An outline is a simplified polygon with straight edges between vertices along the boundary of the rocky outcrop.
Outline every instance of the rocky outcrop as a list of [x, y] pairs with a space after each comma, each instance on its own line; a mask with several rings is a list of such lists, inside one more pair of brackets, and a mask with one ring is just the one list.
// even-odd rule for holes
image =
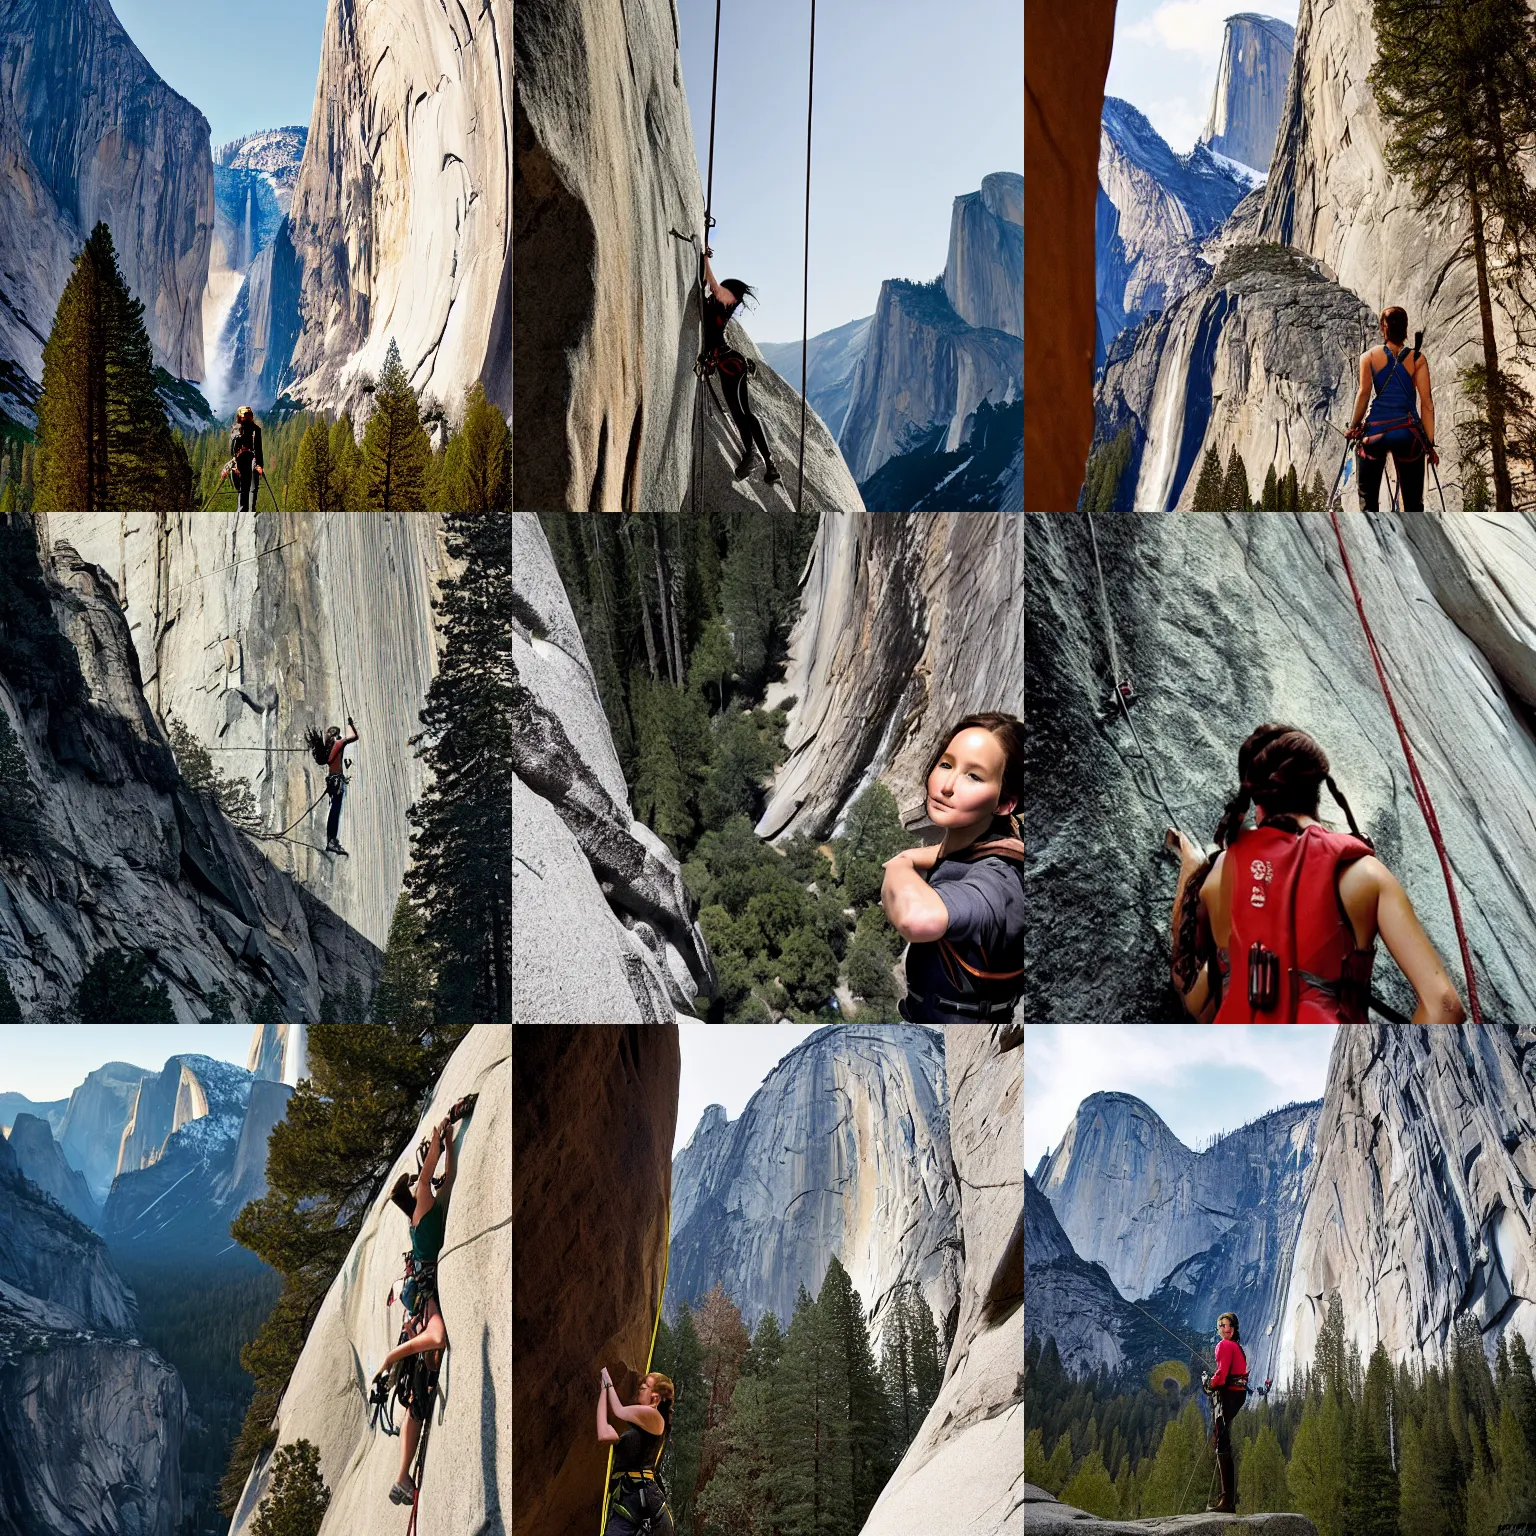
[[[1136, 730], [1170, 802], [1191, 835], [1208, 839], [1235, 784], [1237, 745], [1262, 720], [1293, 721], [1319, 739], [1362, 828], [1405, 887], [1458, 988], [1465, 986], [1437, 855], [1409, 790], [1400, 747], [1368, 654], [1329, 520], [1304, 514], [1222, 515], [1099, 518], [1098, 537], [1121, 664], [1141, 689]], [[1536, 563], [1536, 526], [1526, 514], [1468, 516], [1437, 532], [1429, 516], [1342, 520], [1357, 580], [1434, 804], [1455, 875], [1487, 1019], [1524, 1019], [1536, 1012], [1536, 915], [1531, 896], [1536, 828], [1521, 810], [1536, 798], [1536, 740], [1529, 719], [1529, 605], [1505, 595], [1509, 574]], [[1029, 519], [1022, 598], [1031, 615], [1028, 667], [1034, 759], [1026, 777], [1032, 887], [1040, 893], [1027, 931], [1026, 1015], [1032, 1019], [1144, 1021], [1184, 1017], [1168, 986], [1167, 951], [1173, 872], [1149, 857], [1168, 821], [1127, 729], [1102, 714], [1111, 669], [1088, 529], [1075, 519]], [[1412, 997], [1384, 959], [1375, 988], [1399, 1012], [1412, 1013]]]
[[1286, 1281], [1285, 1305], [1276, 1334], [1276, 1380], [1288, 1379], [1294, 1366], [1310, 1364], [1331, 1291], [1341, 1294], [1346, 1336], [1367, 1355], [1380, 1342], [1392, 1361], [1418, 1370], [1443, 1360], [1456, 1317], [1471, 1312], [1492, 1349], [1496, 1337], [1511, 1330], [1536, 1339], [1536, 1248], [1530, 1227], [1530, 1193], [1536, 1182], [1536, 1117], [1530, 1039], [1507, 1025], [1446, 1030], [1380, 1027], [1339, 1030], [1334, 1043], [1305, 1210]]
[[8, 1531], [44, 1531], [61, 1536], [172, 1536], [180, 1521], [179, 1451], [187, 1403], [176, 1371], [127, 1335], [138, 1325], [135, 1299], [111, 1266], [104, 1243], [23, 1177], [10, 1142], [0, 1137], [0, 1527]]
[[1202, 144], [1183, 157], [1174, 153], [1141, 112], [1128, 102], [1110, 96], [1104, 102], [1096, 226], [1097, 320], [1095, 363], [1101, 365], [1114, 338], [1149, 312], [1166, 310], [1175, 299], [1199, 286], [1210, 274], [1201, 252], [1203, 242], [1221, 227], [1254, 182], [1236, 168], [1219, 162]]
[[529, 512], [513, 515], [513, 1019], [530, 1023], [598, 1021], [670, 1022], [716, 991], [712, 968], [676, 859], [660, 838], [630, 814], [626, 786], [581, 636], [538, 518]]
[[117, 1171], [123, 1131], [131, 1115], [145, 1070], [122, 1062], [110, 1062], [88, 1073], [84, 1081], [72, 1092], [59, 1133], [59, 1143], [70, 1165], [82, 1172], [93, 1198], [103, 1203]]
[[160, 1159], [172, 1135], [191, 1121], [213, 1115], [233, 1125], [243, 1114], [250, 1088], [250, 1075], [228, 1063], [200, 1055], [171, 1057], [159, 1073], [147, 1074], [141, 1082], [123, 1134], [117, 1169], [118, 1175], [154, 1166]]
[[1317, 1536], [1316, 1526], [1305, 1516], [1288, 1513], [1270, 1513], [1244, 1516], [1201, 1514], [1130, 1520], [1101, 1519], [1062, 1503], [1046, 1491], [1026, 1482], [1023, 1499], [1023, 1531], [1026, 1536], [1226, 1536], [1230, 1533], [1250, 1533], [1254, 1536]]
[[99, 1208], [91, 1195], [82, 1174], [68, 1165], [47, 1121], [24, 1113], [16, 1116], [7, 1138], [21, 1173], [85, 1226], [94, 1226]]
[[32, 1101], [25, 1095], [12, 1091], [0, 1092], [0, 1131], [7, 1131], [15, 1117], [20, 1114], [31, 1114], [46, 1121], [55, 1133], [61, 1129], [69, 1100], [42, 1102]]
[[[840, 435], [851, 398], [854, 373], [865, 348], [873, 316], [866, 316], [810, 338], [806, 346], [806, 398], [833, 436]], [[800, 378], [801, 344], [796, 342], [758, 343], [758, 354], [783, 378], [793, 384]]]
[[[210, 749], [220, 769], [250, 779], [266, 833], [288, 833], [246, 841], [243, 859], [256, 867], [260, 916], [230, 901], [218, 924], [236, 955], [282, 940], [301, 924], [311, 933], [298, 969], [307, 972], [311, 950], [326, 990], [341, 992], [350, 973], [370, 986], [410, 858], [408, 808], [420, 795], [425, 769], [410, 744], [442, 644], [433, 613], [440, 581], [452, 575], [437, 514], [259, 514], [80, 514], [52, 514], [50, 529], [111, 575], [121, 593], [147, 698], [161, 720], [174, 713]], [[363, 738], [347, 752], [352, 776], [341, 825], [347, 860], [324, 857], [324, 771], [302, 751], [305, 729], [343, 722], [351, 713]], [[313, 1004], [288, 1016], [315, 1018], [319, 986]], [[302, 906], [288, 876], [305, 892]]]
[[667, 1309], [699, 1303], [717, 1281], [723, 1284], [750, 1331], [770, 1309], [787, 1329], [799, 1287], [816, 1296], [834, 1256], [848, 1273], [877, 1334], [892, 1287], [908, 1281], [919, 1284], [941, 1334], [957, 1308], [961, 1265], [949, 1152], [943, 1048], [940, 1032], [913, 1026], [870, 1030], [835, 1025], [814, 1034], [777, 1063], [734, 1123], [713, 1105], [674, 1163]]
[[254, 1465], [230, 1525], [230, 1536], [250, 1536], [276, 1449], [302, 1438], [316, 1445], [331, 1500], [318, 1532], [326, 1536], [403, 1527], [404, 1517], [387, 1499], [399, 1462], [399, 1440], [369, 1430], [367, 1398], [372, 1372], [398, 1336], [403, 1309], [383, 1299], [397, 1292], [407, 1224], [384, 1194], [400, 1173], [415, 1171], [417, 1145], [465, 1093], [478, 1093], [476, 1108], [455, 1130], [458, 1168], [448, 1207], [437, 1285], [448, 1335], [423, 1487], [421, 1530], [503, 1536], [510, 1529], [512, 1448], [505, 1429], [514, 1412], [511, 1390], [512, 1245], [508, 1145], [513, 1134], [509, 1029], [477, 1024], [454, 1052], [425, 1107], [418, 1130], [402, 1150], [321, 1306], [277, 1410], [275, 1450]]
[[957, 1324], [939, 1395], [863, 1526], [862, 1536], [894, 1536], [932, 1524], [935, 1511], [943, 1511], [943, 1529], [957, 1536], [999, 1536], [1016, 1530], [1023, 1491], [1024, 1230], [1022, 1026], [996, 1023], [984, 1026], [949, 1026], [945, 1032], [946, 1074], [950, 1091], [950, 1138], [964, 1257]]
[[[489, 399], [507, 412], [511, 406], [511, 272], [512, 0], [484, 0], [478, 7], [399, 0], [365, 6], [329, 0], [314, 108], [287, 224], [299, 277], [301, 327], [287, 371], [290, 389], [315, 406], [357, 408], [394, 339], [413, 387], [458, 417], [466, 388], [481, 381]], [[286, 313], [274, 275], [271, 333], [280, 335]]]
[[0, 50], [6, 61], [0, 95], [0, 356], [36, 383], [41, 381], [41, 349], [78, 252], [98, 220], [109, 224], [127, 287], [141, 302], [156, 362], [181, 379], [203, 376], [202, 302], [214, 222], [214, 192], [207, 120], [159, 79], [117, 20], [107, 0], [86, 0], [63, 8], [44, 0], [15, 0], [0, 12]]
[[[519, 1392], [511, 1408], [511, 1446], [518, 1528], [554, 1536], [573, 1536], [596, 1529], [601, 1521], [606, 1451], [593, 1433], [593, 1407], [600, 1368], [606, 1366], [627, 1402], [645, 1369], [665, 1271], [670, 1168], [681, 1063], [677, 1028], [595, 1027], [514, 1030], [513, 1093], [517, 1108], [512, 1127], [513, 1221], [519, 1236], [512, 1255], [512, 1342], [514, 1379], [545, 1383], [537, 1394]], [[566, 1241], [525, 1240], [530, 1233], [566, 1234]]]
[[758, 829], [767, 838], [804, 830], [820, 837], [831, 832], [856, 796], [878, 776], [891, 789], [909, 828], [925, 823], [923, 774], [943, 732], [956, 720], [979, 709], [1023, 714], [1024, 605], [1022, 600], [1025, 518], [1001, 513], [824, 515], [802, 587], [800, 613], [791, 635], [785, 678], [769, 691], [769, 705], [794, 697], [786, 739], [789, 755], [778, 771]]
[[1199, 143], [1262, 174], [1268, 171], [1285, 105], [1295, 43], [1295, 28], [1271, 16], [1245, 13], [1226, 17], [1221, 60], [1209, 115]]
[[1050, 1202], [1026, 1172], [1024, 1198], [1025, 1336], [1055, 1342], [1063, 1369], [1071, 1375], [1091, 1374], [1103, 1368], [1112, 1375], [1126, 1367], [1167, 1354], [1161, 1342], [1165, 1337], [1148, 1320], [1127, 1304], [1102, 1265], [1081, 1259], [1058, 1222]]
[[1104, 84], [1110, 61], [1115, 15], [1109, 7], [1063, 6], [1051, 0], [1025, 0], [1025, 22], [1030, 41], [1025, 60], [1025, 177], [1033, 207], [1051, 212], [1026, 221], [1026, 270], [1047, 279], [1029, 283], [1026, 294], [1026, 321], [1030, 342], [1030, 365], [1025, 390], [1025, 508], [1030, 512], [1071, 510], [1076, 507], [1092, 438], [1096, 319], [1095, 222]]
[[956, 198], [952, 215], [949, 247], [944, 273], [945, 293], [955, 313], [972, 327], [997, 330], [1022, 337], [1023, 309], [1023, 250], [1024, 184], [1022, 174], [1003, 172], [984, 176], [979, 190]]

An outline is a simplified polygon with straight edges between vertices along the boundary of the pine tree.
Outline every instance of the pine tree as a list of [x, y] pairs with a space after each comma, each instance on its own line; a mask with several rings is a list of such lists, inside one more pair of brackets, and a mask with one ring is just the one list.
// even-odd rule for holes
[[18, 1003], [4, 969], [0, 966], [0, 1023], [16, 1023], [21, 1022], [22, 1017]]
[[1340, 1396], [1329, 1390], [1320, 1405], [1309, 1399], [1293, 1442], [1287, 1480], [1296, 1511], [1311, 1518], [1321, 1536], [1345, 1536], [1350, 1446], [1345, 1430], [1345, 1418]]
[[729, 1531], [735, 1536], [771, 1536], [775, 1529], [777, 1480], [773, 1457], [771, 1427], [776, 1407], [770, 1380], [748, 1376], [737, 1385], [729, 1411], [718, 1432], [720, 1451], [718, 1466], [698, 1497], [696, 1530]]
[[440, 1020], [459, 1022], [511, 1022], [511, 816], [515, 672], [512, 667], [513, 599], [510, 514], [450, 516], [447, 526], [450, 555], [466, 562], [461, 577], [443, 584], [440, 608], [446, 643], [422, 713], [418, 751], [432, 772], [431, 784], [409, 815], [413, 828], [413, 862], [405, 877], [407, 890], [424, 919], [437, 973], [436, 1011]]
[[1060, 1495], [1060, 1503], [1106, 1518], [1115, 1518], [1119, 1510], [1119, 1496], [1114, 1483], [1110, 1478], [1098, 1448], [1088, 1452]]
[[362, 455], [357, 443], [354, 425], [349, 415], [344, 414], [330, 427], [329, 454], [333, 484], [332, 494], [338, 509], [345, 511], [366, 510], [362, 469]]
[[431, 451], [430, 439], [422, 426], [418, 398], [403, 367], [397, 344], [391, 340], [374, 394], [374, 408], [365, 428], [362, 452], [365, 508], [380, 511], [427, 511], [426, 478]]
[[[1202, 1492], [1201, 1477], [1208, 1478], [1213, 1462], [1208, 1450], [1206, 1426], [1195, 1403], [1191, 1399], [1178, 1419], [1167, 1424], [1140, 1499], [1143, 1514], [1149, 1516], [1188, 1513], [1189, 1508], [1180, 1508], [1180, 1503], [1193, 1504], [1196, 1495]], [[1063, 1447], [1060, 1442], [1051, 1459], [1053, 1474]], [[1070, 1459], [1070, 1438], [1064, 1435], [1066, 1455]]]
[[846, 1373], [837, 1323], [822, 1312], [801, 1285], [777, 1377], [776, 1416], [773, 1423], [771, 1453], [778, 1469], [779, 1504], [778, 1536], [825, 1536], [853, 1525], [849, 1493], [853, 1456], [847, 1441]]
[[273, 1471], [269, 1491], [262, 1499], [252, 1525], [253, 1536], [317, 1536], [331, 1497], [321, 1474], [318, 1448], [308, 1440], [302, 1438], [278, 1448], [273, 1461]]
[[752, 1337], [751, 1346], [742, 1358], [741, 1375], [767, 1379], [771, 1377], [783, 1354], [784, 1342], [775, 1313], [770, 1310], [764, 1313]]
[[177, 1023], [166, 982], [151, 983], [150, 977], [153, 961], [149, 954], [110, 950], [98, 955], [87, 968], [74, 996], [70, 1021], [84, 1023]]
[[1287, 1481], [1285, 1458], [1273, 1429], [1267, 1422], [1256, 1436], [1246, 1441], [1238, 1459], [1239, 1512], [1244, 1515], [1257, 1513], [1289, 1511], [1292, 1507]]
[[329, 512], [338, 508], [337, 487], [331, 456], [331, 429], [318, 417], [310, 422], [302, 440], [294, 473], [285, 499], [289, 511]]
[[679, 1308], [676, 1321], [670, 1328], [663, 1322], [659, 1328], [652, 1366], [673, 1381], [675, 1394], [670, 1437], [661, 1469], [671, 1492], [671, 1506], [679, 1536], [694, 1525], [693, 1512], [708, 1416], [709, 1390], [703, 1374], [703, 1351], [691, 1309], [685, 1304]]
[[890, 1456], [890, 1409], [883, 1383], [875, 1364], [860, 1298], [842, 1264], [832, 1257], [816, 1305], [829, 1315], [838, 1333], [845, 1384], [840, 1390], [846, 1399], [847, 1435], [851, 1461], [848, 1493], [853, 1513], [854, 1529], [860, 1529], [896, 1463]]
[[1039, 1487], [1048, 1488], [1046, 1480], [1050, 1475], [1050, 1465], [1044, 1449], [1043, 1432], [1039, 1426], [1032, 1427], [1026, 1437], [1025, 1450], [1025, 1480]]
[[483, 385], [478, 382], [467, 391], [464, 425], [450, 442], [451, 457], [445, 460], [441, 490], [444, 511], [484, 512], [511, 511], [511, 432], [501, 412], [487, 400]]
[[1218, 453], [1213, 445], [1206, 449], [1191, 506], [1193, 511], [1222, 511], [1223, 477]]
[[432, 1021], [433, 977], [430, 949], [424, 941], [424, 923], [408, 897], [403, 892], [398, 900], [388, 936], [375, 1004], [377, 1021], [382, 1024], [426, 1025]]

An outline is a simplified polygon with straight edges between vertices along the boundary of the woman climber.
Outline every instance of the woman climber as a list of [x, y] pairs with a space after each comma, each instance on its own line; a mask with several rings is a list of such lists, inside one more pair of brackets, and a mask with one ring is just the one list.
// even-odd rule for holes
[[[1461, 1023], [1463, 1004], [1401, 885], [1374, 853], [1331, 775], [1328, 758], [1313, 737], [1290, 725], [1266, 722], [1246, 739], [1238, 752], [1239, 789], [1228, 802], [1215, 831], [1216, 850], [1206, 857], [1183, 833], [1169, 828], [1169, 847], [1177, 845], [1181, 868], [1173, 910], [1173, 980], [1191, 1016], [1202, 1022], [1367, 1022], [1375, 941], [1378, 933], [1418, 996], [1412, 1023]], [[1320, 788], [1325, 784], [1349, 822], [1350, 835], [1330, 831], [1318, 819]], [[1249, 805], [1254, 805], [1254, 827], [1244, 824]]]
[[1431, 391], [1429, 364], [1417, 347], [1407, 346], [1407, 312], [1395, 305], [1383, 310], [1378, 323], [1383, 343], [1360, 356], [1359, 385], [1348, 436], [1356, 442], [1360, 509], [1378, 511], [1379, 493], [1388, 452], [1395, 460], [1402, 511], [1424, 511], [1425, 455], [1436, 465], [1440, 462], [1434, 448], [1435, 409]]
[[720, 282], [715, 278], [709, 260], [713, 248], [704, 247], [704, 272], [708, 290], [703, 301], [704, 340], [700, 363], [705, 372], [718, 371], [727, 405], [745, 446], [733, 476], [737, 481], [749, 477], [759, 450], [764, 461], [764, 483], [777, 484], [782, 478], [772, 459], [764, 428], [750, 407], [747, 384], [749, 363], [742, 353], [726, 345], [725, 326], [743, 301], [756, 293], [752, 287], [736, 277]]
[[1220, 1479], [1220, 1501], [1208, 1506], [1208, 1511], [1236, 1513], [1237, 1490], [1230, 1440], [1231, 1421], [1245, 1404], [1248, 1390], [1248, 1363], [1241, 1345], [1238, 1319], [1236, 1313], [1226, 1312], [1218, 1318], [1219, 1341], [1216, 1347], [1216, 1370], [1204, 1383], [1203, 1389], [1211, 1399], [1213, 1419], [1212, 1433], [1215, 1441]]
[[926, 773], [927, 816], [944, 834], [939, 843], [905, 851], [886, 862], [881, 901], [889, 921], [909, 943], [906, 961], [907, 994], [899, 1010], [907, 1021], [927, 1023], [1011, 1019], [1022, 991], [1024, 907], [1023, 831], [1016, 811], [1023, 795], [1023, 722], [1008, 714], [982, 713], [964, 717], [946, 734]]
[[[402, 1174], [391, 1191], [390, 1200], [405, 1213], [410, 1223], [411, 1253], [401, 1299], [407, 1314], [402, 1341], [384, 1357], [378, 1376], [386, 1374], [398, 1362], [415, 1355], [446, 1350], [449, 1344], [437, 1292], [437, 1261], [444, 1242], [446, 1206], [455, 1177], [452, 1115], [436, 1126], [419, 1174], [413, 1183], [410, 1173]], [[402, 1433], [400, 1474], [389, 1495], [392, 1503], [411, 1504], [417, 1495], [410, 1469], [422, 1431], [422, 1419], [431, 1404], [414, 1399]], [[444, 1172], [434, 1195], [433, 1176], [440, 1155], [444, 1157]], [[441, 1359], [429, 1363], [434, 1374]]]
[[[600, 1374], [600, 1396], [597, 1408], [597, 1436], [600, 1443], [614, 1446], [609, 1497], [609, 1514], [604, 1536], [673, 1536], [674, 1528], [663, 1485], [658, 1485], [657, 1472], [669, 1433], [674, 1393], [673, 1383], [665, 1376], [654, 1372], [641, 1379], [635, 1406], [624, 1406], [605, 1367]], [[630, 1426], [621, 1433], [609, 1423], [609, 1413]]]
[[348, 733], [344, 738], [339, 726], [331, 725], [322, 738], [313, 728], [308, 733], [309, 748], [314, 759], [327, 767], [326, 790], [331, 802], [328, 819], [326, 853], [348, 856], [348, 852], [339, 842], [339, 825], [346, 784], [344, 753], [345, 748], [360, 739], [354, 721], [347, 717]]

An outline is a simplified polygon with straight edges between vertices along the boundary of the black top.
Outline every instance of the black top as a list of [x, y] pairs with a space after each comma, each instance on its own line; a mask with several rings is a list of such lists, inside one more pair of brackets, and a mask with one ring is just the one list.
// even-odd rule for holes
[[704, 301], [703, 312], [703, 325], [704, 331], [703, 354], [707, 356], [715, 350], [726, 346], [724, 333], [726, 325], [736, 306], [726, 307], [711, 293], [707, 293]]
[[613, 1473], [634, 1472], [653, 1469], [657, 1463], [665, 1436], [652, 1434], [632, 1424], [621, 1436], [614, 1450]]
[[[997, 856], [987, 856], [973, 862], [942, 858], [927, 875], [928, 884], [938, 893], [950, 916], [945, 939], [967, 966], [993, 973], [1017, 972], [1023, 965], [1024, 903], [1022, 864]], [[911, 1003], [920, 1008], [919, 997], [931, 1003], [935, 998], [965, 999], [971, 992], [957, 988], [956, 979], [949, 974], [938, 942], [912, 943], [907, 951], [906, 974]], [[1022, 977], [1011, 981], [984, 983], [970, 977], [970, 988], [992, 997], [1022, 992]], [[941, 1009], [937, 1017], [914, 1022], [944, 1022], [950, 1015]]]
[[253, 454], [255, 465], [264, 466], [261, 428], [254, 423], [243, 423], [234, 428], [231, 438], [231, 457], [235, 459], [237, 470], [243, 472], [249, 465]]

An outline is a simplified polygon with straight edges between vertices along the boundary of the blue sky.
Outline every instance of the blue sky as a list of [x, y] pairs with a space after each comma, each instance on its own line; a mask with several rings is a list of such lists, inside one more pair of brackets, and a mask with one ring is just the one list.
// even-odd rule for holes
[[214, 146], [259, 130], [292, 125], [309, 126], [317, 81], [327, 0], [260, 0], [259, 4], [236, 4], [229, 0], [109, 0], [125, 30], [163, 80], [199, 108], [209, 120]]
[[1026, 1025], [1024, 1048], [1025, 1168], [1032, 1173], [1040, 1157], [1059, 1143], [1082, 1100], [1096, 1091], [1132, 1093], [1152, 1107], [1188, 1147], [1219, 1132], [1234, 1129], [1287, 1102], [1323, 1098], [1328, 1060], [1337, 1026], [1149, 1025]]
[[252, 1038], [252, 1025], [12, 1025], [0, 1030], [0, 1091], [20, 1092], [36, 1103], [66, 1099], [91, 1071], [114, 1059], [157, 1072], [171, 1055], [198, 1053], [245, 1067]]
[[[812, 335], [873, 312], [883, 278], [932, 279], [945, 265], [952, 203], [991, 171], [1023, 171], [1023, 7], [1015, 0], [825, 0], [817, 6], [815, 118], [813, 138], [809, 328]], [[744, 318], [754, 340], [782, 342], [801, 335], [809, 0], [776, 0], [771, 4], [723, 0], [714, 180], [716, 275], [742, 277], [759, 289], [758, 309]], [[678, 0], [684, 74], [702, 185], [707, 167], [715, 6], [710, 0]]]
[[738, 1118], [752, 1095], [779, 1061], [821, 1026], [771, 1025], [721, 1025], [681, 1024], [680, 1029], [681, 1069], [677, 1126], [674, 1143], [674, 1156], [690, 1140], [706, 1107], [713, 1102], [723, 1104], [730, 1119]]
[[1240, 7], [1227, 0], [1121, 0], [1117, 7], [1112, 58], [1105, 91], [1136, 106], [1177, 153], [1188, 153], [1204, 127], [1215, 88], [1226, 17], [1237, 14], [1271, 15], [1295, 26], [1300, 8], [1295, 0], [1260, 0], [1255, 4]]

